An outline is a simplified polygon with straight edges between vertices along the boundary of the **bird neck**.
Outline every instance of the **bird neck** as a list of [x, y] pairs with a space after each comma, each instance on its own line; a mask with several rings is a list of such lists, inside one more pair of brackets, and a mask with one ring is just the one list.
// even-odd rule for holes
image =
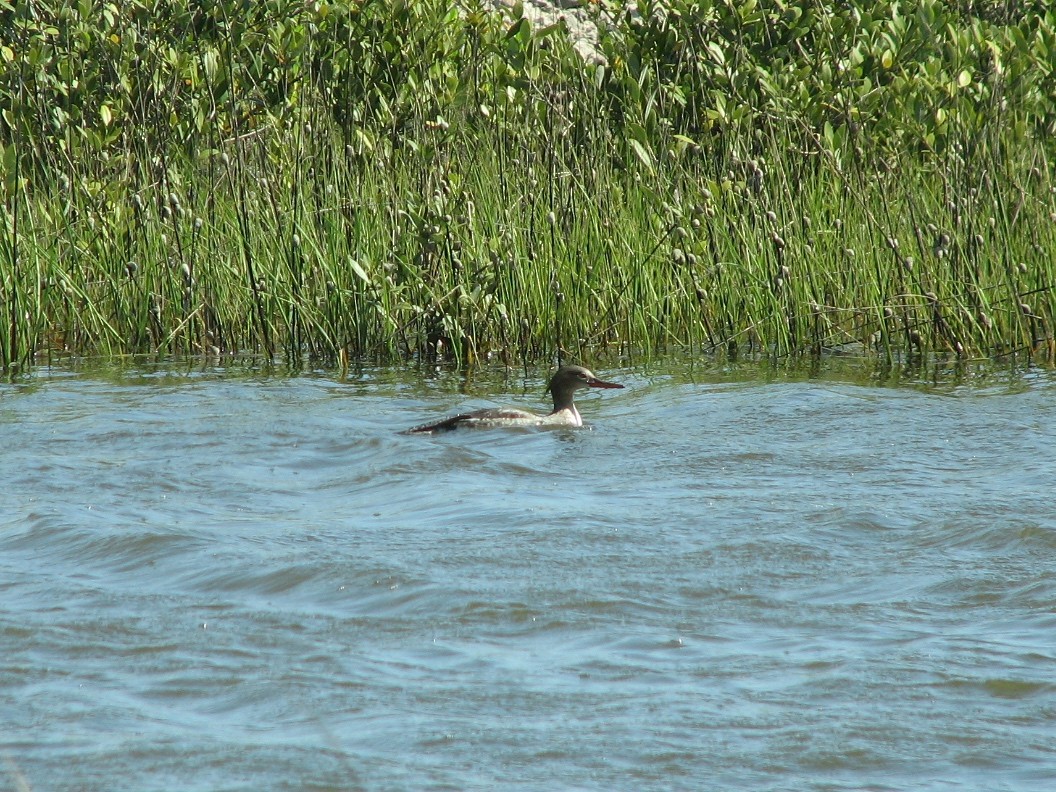
[[575, 389], [562, 389], [552, 390], [554, 405], [553, 414], [567, 410], [575, 417], [577, 425], [580, 421], [580, 417], [577, 409], [574, 403], [574, 397]]
[[549, 417], [561, 416], [557, 422], [566, 425], [579, 426], [583, 425], [582, 419], [575, 405], [569, 399], [569, 403], [563, 406], [559, 406], [555, 400], [555, 409], [551, 412]]

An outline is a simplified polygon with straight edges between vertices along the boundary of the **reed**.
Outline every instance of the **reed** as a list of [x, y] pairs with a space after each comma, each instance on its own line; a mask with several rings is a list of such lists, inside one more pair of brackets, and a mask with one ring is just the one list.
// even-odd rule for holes
[[[237, 81], [239, 48], [183, 41], [190, 62], [154, 66], [158, 85], [192, 85], [179, 116], [169, 129], [143, 97], [128, 96], [123, 122], [62, 123], [60, 137], [26, 119], [5, 125], [5, 232], [0, 264], [0, 365], [9, 370], [51, 354], [219, 354], [250, 350], [295, 361], [450, 357], [464, 363], [497, 355], [511, 362], [550, 356], [592, 357], [609, 351], [689, 349], [782, 356], [816, 355], [838, 347], [893, 356], [938, 353], [961, 357], [1017, 352], [1053, 360], [1056, 200], [1046, 120], [1036, 108], [992, 105], [992, 116], [971, 112], [979, 102], [950, 98], [944, 123], [919, 129], [888, 123], [906, 149], [862, 136], [863, 125], [797, 112], [775, 117], [772, 96], [751, 112], [719, 100], [700, 75], [641, 68], [666, 27], [643, 5], [647, 29], [617, 26], [605, 37], [609, 66], [585, 67], [554, 30], [534, 35], [522, 20], [503, 20], [474, 7], [453, 15], [440, 3], [398, 5], [403, 20], [352, 8], [343, 26], [316, 18], [323, 35], [285, 42], [297, 56], [253, 78], [277, 96], [263, 113], [252, 110], [266, 98]], [[9, 67], [5, 89], [28, 114], [43, 95]], [[354, 53], [359, 69], [390, 80], [352, 85], [355, 69], [336, 74]], [[1004, 55], [1008, 72], [1034, 53], [1027, 42]], [[686, 96], [710, 108], [688, 117]], [[1027, 98], [1026, 73], [1016, 72], [1016, 89]], [[1051, 37], [1051, 13], [1036, 34]]]

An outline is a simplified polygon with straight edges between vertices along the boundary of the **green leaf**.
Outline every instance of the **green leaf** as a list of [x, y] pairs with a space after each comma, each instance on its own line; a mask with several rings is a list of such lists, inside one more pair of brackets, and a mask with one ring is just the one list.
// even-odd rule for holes
[[348, 261], [351, 268], [356, 275], [366, 283], [369, 284], [370, 280], [369, 276], [362, 266], [353, 258], [349, 257]]
[[203, 53], [202, 62], [205, 75], [210, 80], [214, 80], [218, 69], [218, 56], [216, 50], [210, 49]]
[[509, 40], [517, 38], [523, 41], [530, 35], [530, 26], [527, 20], [522, 17], [511, 25], [506, 34], [505, 38]]
[[653, 157], [642, 143], [637, 140], [632, 138], [628, 141], [635, 154], [645, 167], [651, 172], [654, 170], [653, 161]]
[[3, 172], [7, 175], [8, 189], [14, 184], [15, 175], [17, 171], [16, 151], [15, 146], [4, 146], [0, 143], [0, 160], [3, 164]]

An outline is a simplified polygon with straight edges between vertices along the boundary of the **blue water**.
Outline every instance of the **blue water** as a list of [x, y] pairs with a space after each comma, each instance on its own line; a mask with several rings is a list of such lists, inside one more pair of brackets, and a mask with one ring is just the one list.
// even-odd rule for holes
[[584, 429], [403, 436], [395, 431], [463, 408], [504, 404], [541, 409], [545, 371], [460, 375], [404, 368], [286, 376], [270, 371], [175, 364], [42, 371], [0, 388], [0, 787], [38, 790], [580, 789], [585, 790], [1050, 790], [1056, 783], [1056, 375], [1047, 370], [940, 376], [877, 376], [866, 363], [827, 364], [811, 376], [761, 367], [671, 364], [598, 370], [628, 388], [583, 396]]

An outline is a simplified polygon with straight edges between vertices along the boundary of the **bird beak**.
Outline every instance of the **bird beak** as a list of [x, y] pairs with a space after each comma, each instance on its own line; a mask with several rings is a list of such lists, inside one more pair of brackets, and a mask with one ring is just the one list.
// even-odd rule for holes
[[625, 386], [621, 384], [614, 383], [600, 380], [595, 378], [587, 382], [587, 386], [595, 388], [616, 389], [623, 389]]

